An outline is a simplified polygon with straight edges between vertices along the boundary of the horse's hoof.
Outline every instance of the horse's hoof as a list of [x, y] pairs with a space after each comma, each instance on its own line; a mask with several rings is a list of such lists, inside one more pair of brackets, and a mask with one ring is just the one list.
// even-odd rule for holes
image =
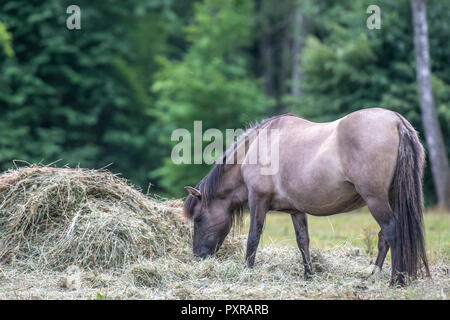
[[305, 273], [304, 275], [304, 279], [307, 281], [312, 280], [313, 276], [313, 273], [309, 272], [310, 273]]
[[405, 288], [407, 285], [406, 281], [404, 279], [400, 278], [396, 279], [391, 279], [390, 282], [390, 287], [399, 288]]
[[371, 275], [379, 275], [381, 272], [381, 268], [379, 266], [375, 265], [374, 265], [372, 270]]
[[370, 276], [378, 274], [381, 272], [381, 268], [376, 265], [370, 265], [370, 267], [369, 265], [365, 271], [366, 274]]
[[369, 281], [373, 282], [377, 282], [379, 280], [381, 272], [381, 268], [375, 265], [374, 265], [370, 267], [371, 271], [370, 270], [370, 275], [368, 279]]

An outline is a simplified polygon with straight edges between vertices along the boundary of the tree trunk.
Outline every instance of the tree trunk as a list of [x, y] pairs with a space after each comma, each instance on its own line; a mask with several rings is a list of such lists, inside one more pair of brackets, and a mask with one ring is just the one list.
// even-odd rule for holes
[[275, 91], [273, 77], [274, 70], [273, 69], [273, 52], [271, 34], [270, 30], [271, 26], [271, 21], [268, 8], [267, 7], [267, 2], [260, 0], [256, 2], [256, 8], [258, 16], [257, 32], [258, 56], [258, 76], [263, 77], [263, 88], [266, 95], [273, 96]]
[[270, 39], [270, 35], [264, 34], [259, 42], [259, 47], [261, 60], [260, 61], [260, 68], [262, 71], [264, 82], [264, 90], [267, 96], [274, 96], [273, 70], [272, 65], [273, 61], [272, 50]]
[[[291, 35], [290, 24], [287, 24], [283, 29], [281, 34], [280, 41], [280, 50], [278, 50], [278, 72], [278, 79], [279, 97], [281, 97], [276, 112], [279, 114], [286, 112], [286, 106], [282, 98], [289, 92], [289, 85], [291, 74], [292, 65], [291, 52]], [[286, 15], [285, 19], [289, 21], [289, 11], [284, 14]]]
[[414, 30], [414, 38], [416, 65], [416, 75], [420, 100], [420, 104], [426, 140], [434, 183], [438, 201], [438, 205], [441, 209], [450, 210], [450, 172], [448, 159], [433, 100], [430, 65], [430, 60], [428, 36], [428, 30], [426, 16], [426, 5], [424, 0], [411, 0], [411, 4]]
[[303, 46], [303, 37], [304, 33], [302, 29], [303, 29], [303, 17], [300, 6], [300, 3], [297, 4], [294, 17], [292, 27], [293, 40], [292, 47], [292, 74], [291, 93], [295, 98], [300, 98], [302, 94], [301, 90], [299, 86], [301, 81], [301, 60], [300, 56]]

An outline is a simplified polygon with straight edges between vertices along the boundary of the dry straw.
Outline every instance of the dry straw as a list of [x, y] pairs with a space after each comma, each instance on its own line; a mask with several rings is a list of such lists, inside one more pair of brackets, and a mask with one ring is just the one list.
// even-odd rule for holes
[[82, 267], [95, 268], [114, 268], [123, 266], [143, 258], [161, 257], [186, 246], [191, 236], [189, 227], [183, 221], [179, 213], [180, 201], [168, 201], [164, 202], [149, 198], [134, 188], [124, 179], [105, 170], [92, 170], [77, 168], [57, 168], [35, 165], [8, 171], [0, 175], [0, 262], [30, 268], [46, 267], [61, 270], [74, 263]]

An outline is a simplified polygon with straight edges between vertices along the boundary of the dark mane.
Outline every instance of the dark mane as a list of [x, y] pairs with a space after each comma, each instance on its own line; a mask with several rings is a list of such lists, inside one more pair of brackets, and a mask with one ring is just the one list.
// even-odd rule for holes
[[[288, 113], [281, 115], [275, 116], [264, 120], [248, 128], [245, 133], [240, 136], [237, 141], [224, 152], [221, 163], [216, 163], [205, 177], [195, 186], [202, 194], [201, 200], [203, 205], [207, 205], [209, 201], [213, 200], [217, 191], [217, 189], [222, 180], [225, 164], [226, 166], [227, 155], [232, 156], [240, 144], [245, 140], [249, 133], [259, 129], [266, 124], [276, 119], [286, 116], [300, 117], [297, 115]], [[183, 212], [187, 218], [193, 218], [193, 210], [196, 204], [199, 199], [192, 195], [188, 195], [186, 199]], [[233, 212], [238, 211], [237, 213], [243, 211], [243, 204], [241, 207], [233, 209]]]

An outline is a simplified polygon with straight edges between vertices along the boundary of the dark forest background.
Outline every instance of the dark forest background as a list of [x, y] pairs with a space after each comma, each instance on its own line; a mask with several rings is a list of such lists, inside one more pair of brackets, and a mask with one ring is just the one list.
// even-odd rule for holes
[[[183, 186], [196, 184], [210, 169], [207, 165], [174, 165], [170, 159], [171, 150], [175, 142], [170, 141], [171, 132], [177, 128], [193, 128], [193, 120], [203, 120], [203, 128], [243, 128], [249, 123], [282, 113], [293, 112], [314, 121], [333, 120], [357, 109], [378, 106], [398, 111], [412, 123], [425, 143], [416, 79], [413, 24], [410, 1], [348, 1], [326, 0], [319, 1], [201, 0], [68, 1], [62, 0], [0, 0], [0, 170], [14, 167], [13, 160], [48, 163], [61, 159], [56, 165], [64, 165], [99, 168], [112, 163], [109, 169], [122, 175], [144, 190], [152, 183], [152, 191], [171, 196], [184, 196]], [[450, 1], [427, 1], [427, 13], [434, 103], [448, 155], [450, 151]], [[67, 30], [67, 6], [75, 4], [81, 8], [81, 30]], [[366, 8], [373, 3], [381, 8], [381, 29], [368, 29]], [[436, 203], [432, 174], [428, 164], [425, 174], [424, 186], [427, 206]]]

